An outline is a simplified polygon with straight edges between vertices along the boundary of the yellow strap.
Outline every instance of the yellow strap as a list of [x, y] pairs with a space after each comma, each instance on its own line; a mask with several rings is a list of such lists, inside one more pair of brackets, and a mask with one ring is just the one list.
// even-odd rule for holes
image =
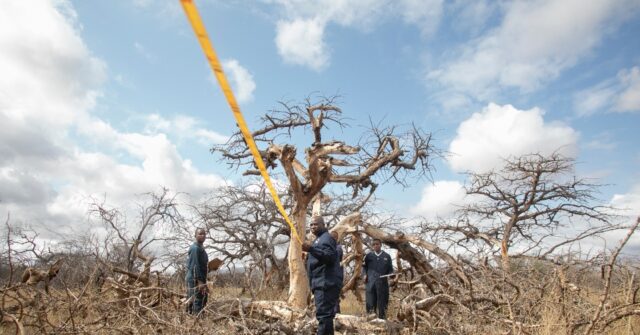
[[249, 130], [231, 89], [218, 58], [195, 5], [192, 0], [181, 0], [182, 6], [198, 40], [214, 73], [230, 107], [233, 113], [242, 134], [254, 158], [256, 164], [280, 212], [290, 227], [292, 235], [296, 238], [299, 243], [303, 243], [295, 227], [289, 218], [282, 204], [272, 183], [261, 156]]

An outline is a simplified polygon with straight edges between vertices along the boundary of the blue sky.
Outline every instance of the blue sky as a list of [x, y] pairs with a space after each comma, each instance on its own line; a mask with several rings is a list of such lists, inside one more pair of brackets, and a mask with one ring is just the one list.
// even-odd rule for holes
[[[438, 147], [451, 153], [449, 161], [438, 161], [433, 183], [422, 179], [405, 190], [388, 184], [377, 191], [388, 208], [431, 217], [450, 214], [454, 204], [460, 201], [464, 170], [482, 171], [500, 166], [500, 157], [558, 150], [577, 158], [579, 176], [600, 178], [603, 202], [640, 211], [640, 131], [640, 0], [579, 1], [575, 0], [495, 1], [325, 0], [312, 2], [289, 0], [233, 1], [196, 1], [210, 36], [232, 82], [249, 126], [256, 126], [258, 117], [281, 101], [301, 101], [310, 94], [341, 94], [340, 105], [354, 127], [331, 135], [355, 143], [358, 131], [371, 118], [391, 125], [412, 123], [434, 133]], [[161, 185], [198, 196], [228, 182], [238, 183], [241, 178], [208, 152], [210, 145], [221, 142], [234, 131], [234, 120], [214, 80], [177, 0], [89, 1], [8, 1], [0, 3], [0, 86], [0, 206], [0, 214], [21, 222], [74, 228], [86, 218], [87, 202], [94, 198], [121, 205], [131, 201], [136, 194], [156, 190]]]

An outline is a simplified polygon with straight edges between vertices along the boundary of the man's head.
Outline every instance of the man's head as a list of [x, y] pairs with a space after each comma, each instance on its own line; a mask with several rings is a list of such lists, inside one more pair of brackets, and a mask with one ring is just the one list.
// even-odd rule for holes
[[373, 238], [372, 244], [373, 250], [377, 253], [379, 253], [381, 250], [381, 246], [382, 244], [380, 239], [375, 238], [374, 240]]
[[325, 224], [323, 218], [320, 216], [316, 216], [312, 217], [310, 226], [311, 230], [312, 233], [317, 236], [325, 229]]
[[197, 228], [195, 234], [195, 239], [197, 243], [201, 244], [205, 241], [206, 237], [206, 230], [203, 228]]

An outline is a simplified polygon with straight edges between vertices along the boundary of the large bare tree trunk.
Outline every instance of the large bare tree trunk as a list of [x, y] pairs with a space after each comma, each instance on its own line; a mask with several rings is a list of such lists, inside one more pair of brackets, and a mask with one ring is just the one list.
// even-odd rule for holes
[[[288, 257], [290, 276], [289, 298], [288, 303], [295, 308], [304, 309], [307, 305], [307, 298], [309, 294], [309, 288], [305, 265], [302, 255], [301, 243], [292, 235], [288, 251]], [[294, 210], [294, 223], [301, 238], [304, 238], [305, 227], [306, 223], [306, 207], [300, 207], [296, 206]]]

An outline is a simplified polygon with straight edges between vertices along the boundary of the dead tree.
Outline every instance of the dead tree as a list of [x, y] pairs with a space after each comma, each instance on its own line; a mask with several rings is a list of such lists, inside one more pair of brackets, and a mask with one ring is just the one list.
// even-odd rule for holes
[[127, 216], [121, 209], [109, 207], [103, 203], [95, 201], [91, 204], [90, 214], [92, 218], [100, 221], [109, 234], [104, 240], [105, 245], [101, 248], [106, 254], [106, 258], [114, 265], [123, 271], [130, 272], [135, 270], [137, 260], [148, 261], [142, 255], [148, 246], [155, 243], [174, 239], [172, 237], [163, 235], [158, 232], [178, 226], [183, 219], [178, 207], [177, 194], [172, 195], [168, 189], [164, 188], [159, 192], [146, 194], [146, 202], [138, 203], [137, 220], [127, 220]]
[[[335, 103], [336, 98], [324, 98], [319, 102], [313, 104], [309, 98], [303, 105], [292, 105], [288, 103], [281, 103], [282, 109], [269, 112], [262, 119], [263, 127], [253, 132], [253, 136], [260, 147], [260, 153], [266, 166], [271, 169], [281, 165], [287, 178], [293, 202], [291, 216], [298, 232], [302, 234], [306, 231], [306, 218], [309, 207], [314, 199], [328, 184], [339, 183], [351, 188], [354, 195], [368, 188], [371, 194], [377, 187], [376, 175], [383, 181], [392, 180], [403, 184], [409, 171], [418, 176], [428, 175], [431, 170], [431, 160], [436, 152], [431, 142], [431, 135], [415, 127], [405, 132], [401, 132], [395, 127], [384, 128], [372, 124], [370, 131], [365, 134], [358, 145], [349, 145], [341, 141], [323, 139], [323, 132], [331, 125], [343, 128], [346, 124], [341, 116], [341, 110]], [[301, 244], [295, 239], [291, 239], [288, 251], [288, 259], [290, 279], [289, 302], [293, 307], [305, 307], [309, 290], [302, 257]], [[212, 148], [212, 152], [217, 152], [234, 167], [248, 168], [243, 174], [254, 175], [258, 173], [240, 132], [234, 134], [226, 144]], [[304, 149], [304, 158], [297, 155], [300, 145], [285, 144], [280, 141], [283, 135], [291, 140], [292, 130], [308, 130], [312, 136], [310, 145]]]
[[[251, 263], [261, 273], [264, 278], [267, 273], [276, 273], [273, 277], [278, 285], [282, 285], [277, 279], [286, 267], [286, 260], [275, 251], [279, 248], [283, 250], [286, 246], [286, 237], [289, 233], [283, 218], [279, 215], [274, 203], [268, 198], [268, 194], [263, 186], [258, 184], [249, 184], [245, 186], [228, 186], [217, 189], [204, 201], [192, 207], [194, 215], [193, 219], [197, 225], [207, 230], [207, 242], [204, 247], [221, 256], [223, 261], [229, 266], [233, 266], [236, 262]], [[193, 230], [186, 221], [180, 232], [186, 242], [191, 240]], [[287, 207], [289, 202], [286, 194], [280, 194]], [[265, 284], [262, 280], [260, 286]]]
[[[510, 250], [514, 244], [518, 244], [518, 255], [526, 254], [535, 250], [541, 255], [548, 255], [560, 247], [620, 227], [609, 223], [611, 218], [609, 208], [605, 206], [594, 205], [598, 186], [585, 179], [577, 178], [574, 174], [575, 160], [556, 153], [549, 155], [534, 154], [508, 159], [500, 170], [483, 173], [468, 172], [470, 182], [466, 187], [466, 192], [473, 202], [460, 210], [462, 218], [456, 226], [441, 226], [442, 231], [454, 232], [462, 237], [458, 241], [476, 240], [484, 242], [492, 248], [499, 249], [503, 270], [508, 273]], [[550, 238], [559, 232], [560, 228], [572, 226], [574, 228], [588, 224], [579, 235], [564, 239], [557, 243], [553, 243]]]

